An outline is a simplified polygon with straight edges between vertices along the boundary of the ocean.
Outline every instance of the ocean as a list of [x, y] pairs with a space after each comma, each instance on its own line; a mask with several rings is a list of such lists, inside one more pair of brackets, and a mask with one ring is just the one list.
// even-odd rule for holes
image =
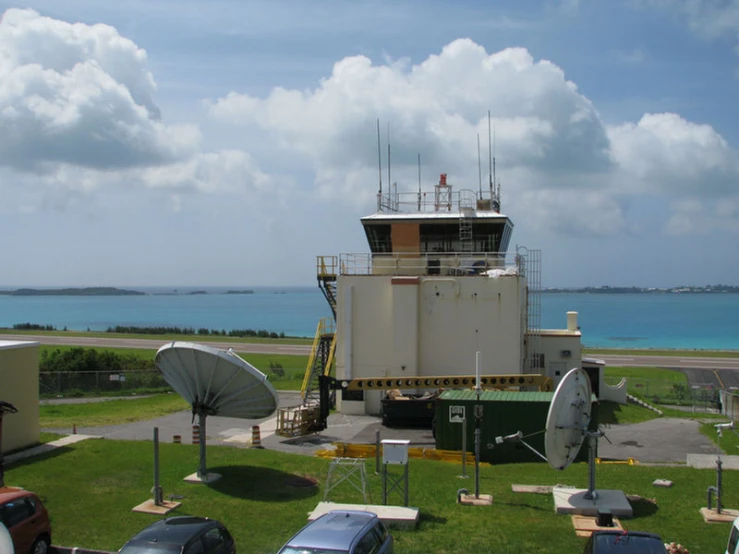
[[[23, 297], [0, 295], [0, 328], [22, 323], [52, 325], [58, 329], [102, 331], [117, 325], [207, 328], [222, 330], [242, 329], [263, 330], [298, 337], [314, 337], [319, 319], [332, 316], [328, 304], [317, 286], [277, 288], [248, 287], [132, 288], [148, 294], [141, 296], [43, 296]], [[566, 311], [577, 311], [584, 346], [598, 348], [627, 348], [721, 350], [739, 350], [739, 294], [610, 294], [544, 293], [541, 304], [541, 328], [566, 328]], [[223, 294], [228, 290], [252, 290], [253, 294]], [[196, 289], [208, 294], [188, 294]]]

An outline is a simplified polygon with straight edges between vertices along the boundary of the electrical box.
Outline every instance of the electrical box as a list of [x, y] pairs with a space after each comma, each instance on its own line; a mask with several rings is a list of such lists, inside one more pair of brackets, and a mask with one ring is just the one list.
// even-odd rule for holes
[[410, 442], [409, 440], [396, 440], [386, 439], [381, 441], [383, 456], [383, 464], [407, 465], [408, 461], [408, 450]]

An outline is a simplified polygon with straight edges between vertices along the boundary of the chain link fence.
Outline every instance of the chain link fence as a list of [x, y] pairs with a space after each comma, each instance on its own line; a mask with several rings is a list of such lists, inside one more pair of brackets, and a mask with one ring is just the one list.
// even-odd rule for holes
[[[720, 388], [711, 383], [688, 385], [683, 382], [677, 382], [669, 380], [659, 380], [639, 379], [632, 377], [627, 377], [627, 392], [652, 404], [664, 406], [670, 406], [704, 412], [715, 412], [720, 410]], [[608, 376], [605, 381], [610, 385], [616, 385], [622, 377]]]
[[[145, 393], [167, 392], [172, 390], [169, 385], [157, 369], [145, 370], [99, 371], [83, 371], [65, 372], [59, 371], [39, 373], [39, 394], [41, 398], [47, 398], [63, 396], [126, 395], [134, 392]], [[287, 388], [298, 388], [303, 379], [305, 369], [297, 368], [285, 369], [279, 366], [274, 366], [265, 372], [270, 382], [274, 385], [279, 382], [292, 382]]]

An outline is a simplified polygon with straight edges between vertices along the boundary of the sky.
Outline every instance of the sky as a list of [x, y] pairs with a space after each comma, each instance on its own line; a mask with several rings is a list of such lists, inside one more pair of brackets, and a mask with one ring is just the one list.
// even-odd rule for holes
[[478, 136], [487, 152], [488, 112], [495, 131], [496, 175], [501, 184], [502, 210], [515, 224], [511, 246], [541, 251], [543, 287], [739, 285], [739, 0], [530, 0], [417, 0], [128, 0], [124, 3], [81, 0], [0, 1], [0, 287], [67, 286], [313, 286], [317, 256], [368, 252], [359, 217], [375, 213], [378, 183], [377, 124], [380, 120], [383, 148], [390, 141], [392, 178], [400, 190], [417, 190], [419, 154], [424, 191], [430, 191], [443, 172], [456, 190], [479, 187]]

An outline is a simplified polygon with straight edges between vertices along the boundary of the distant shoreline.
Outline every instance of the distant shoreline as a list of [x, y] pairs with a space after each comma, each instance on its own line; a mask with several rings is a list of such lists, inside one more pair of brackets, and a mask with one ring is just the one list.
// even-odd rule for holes
[[[11, 296], [136, 296], [159, 295], [204, 295], [209, 293], [204, 290], [198, 290], [180, 293], [176, 291], [172, 292], [154, 293], [153, 294], [140, 291], [113, 287], [84, 287], [82, 288], [37, 289], [33, 288], [23, 288], [12, 290], [0, 290], [0, 295]], [[214, 293], [231, 295], [254, 294], [253, 290], [245, 289], [243, 290], [228, 290], [222, 293]]]

